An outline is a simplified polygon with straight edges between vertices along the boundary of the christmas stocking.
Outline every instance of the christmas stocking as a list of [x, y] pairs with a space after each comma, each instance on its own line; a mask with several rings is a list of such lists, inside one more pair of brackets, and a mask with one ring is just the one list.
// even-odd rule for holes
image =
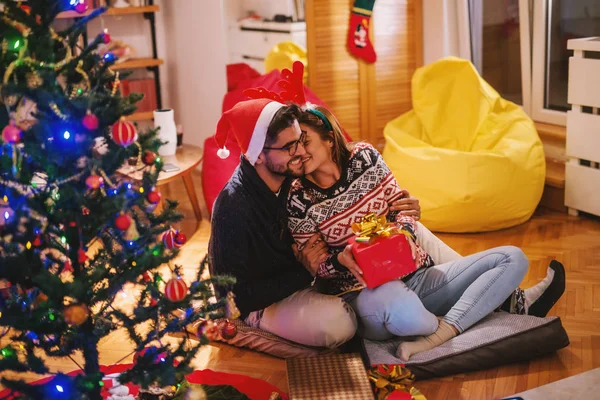
[[372, 63], [376, 61], [376, 54], [369, 38], [369, 27], [375, 0], [354, 0], [354, 5], [352, 9], [348, 34], [347, 45], [349, 50], [355, 57], [363, 59], [368, 63]]

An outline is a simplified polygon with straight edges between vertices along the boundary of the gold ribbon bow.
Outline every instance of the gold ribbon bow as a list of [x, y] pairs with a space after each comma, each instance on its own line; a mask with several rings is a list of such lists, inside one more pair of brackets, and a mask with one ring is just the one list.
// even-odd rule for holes
[[369, 372], [369, 379], [374, 386], [374, 390], [378, 400], [385, 400], [390, 394], [396, 390], [410, 394], [413, 400], [426, 400], [426, 397], [417, 389], [413, 385], [415, 377], [410, 370], [401, 365], [378, 365], [372, 367]]
[[367, 243], [371, 244], [376, 239], [380, 237], [386, 238], [396, 234], [403, 234], [408, 237], [412, 238], [412, 235], [407, 231], [403, 229], [398, 229], [397, 225], [393, 223], [389, 223], [384, 215], [378, 216], [374, 213], [365, 215], [360, 222], [352, 223], [352, 229], [356, 236], [357, 234], [356, 242]]

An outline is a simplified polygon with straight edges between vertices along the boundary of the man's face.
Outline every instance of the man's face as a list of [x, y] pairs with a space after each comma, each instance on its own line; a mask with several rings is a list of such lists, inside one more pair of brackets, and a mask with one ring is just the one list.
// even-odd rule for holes
[[274, 174], [278, 175], [294, 177], [299, 177], [304, 175], [304, 168], [303, 163], [306, 153], [302, 141], [298, 142], [301, 138], [302, 132], [296, 120], [293, 125], [283, 130], [278, 134], [277, 141], [267, 146], [269, 149], [264, 149], [262, 154], [264, 158], [265, 164], [268, 170]]

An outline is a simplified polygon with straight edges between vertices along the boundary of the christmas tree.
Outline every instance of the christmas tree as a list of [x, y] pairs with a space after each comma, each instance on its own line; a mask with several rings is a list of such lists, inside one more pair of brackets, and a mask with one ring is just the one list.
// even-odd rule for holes
[[[161, 197], [154, 187], [163, 163], [157, 153], [160, 144], [154, 130], [137, 134], [135, 125], [122, 118], [133, 113], [142, 95], [120, 96], [119, 88], [121, 76], [111, 68], [117, 58], [111, 53], [100, 55], [98, 48], [111, 40], [108, 32], [101, 32], [87, 45], [83, 39], [87, 22], [106, 10], [99, 8], [62, 31], [57, 30], [53, 21], [59, 12], [75, 9], [83, 14], [87, 6], [80, 0], [30, 0], [26, 2], [0, 0], [0, 131], [0, 284], [0, 371], [50, 373], [44, 361], [48, 357], [72, 358], [75, 353], [83, 355], [82, 374], [74, 377], [57, 373], [44, 385], [28, 385], [23, 380], [2, 378], [2, 385], [25, 399], [101, 399], [102, 381], [98, 350], [98, 342], [116, 329], [126, 330], [134, 345], [136, 353], [134, 367], [119, 377], [120, 383], [131, 382], [144, 386], [175, 386], [190, 369], [190, 363], [206, 338], [198, 342], [183, 338], [176, 344], [163, 344], [161, 338], [170, 333], [185, 331], [185, 326], [200, 318], [214, 319], [222, 315], [227, 299], [208, 301], [214, 294], [213, 285], [223, 286], [233, 283], [225, 278], [200, 279], [201, 268], [195, 281], [189, 286], [179, 277], [181, 266], [171, 266], [171, 273], [161, 274], [165, 264], [169, 265], [186, 239], [170, 227], [183, 216], [176, 211], [177, 203], [170, 201], [158, 215], [154, 210]], [[130, 312], [116, 306], [116, 298], [127, 284], [140, 288]], [[144, 171], [142, 180], [136, 181], [117, 171], [132, 158], [136, 167]]]

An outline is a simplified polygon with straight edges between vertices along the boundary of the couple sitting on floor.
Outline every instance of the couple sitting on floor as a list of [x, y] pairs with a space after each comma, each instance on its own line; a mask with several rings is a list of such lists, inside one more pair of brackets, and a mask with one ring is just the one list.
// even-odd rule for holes
[[[308, 346], [336, 347], [352, 338], [357, 331], [363, 338], [382, 340], [397, 336], [418, 336], [416, 340], [402, 342], [396, 356], [407, 362], [412, 354], [431, 349], [458, 335], [498, 308], [513, 313], [545, 316], [564, 291], [565, 275], [563, 266], [555, 260], [550, 264], [546, 278], [534, 287], [524, 290], [517, 288], [528, 271], [528, 260], [520, 249], [510, 246], [499, 247], [463, 257], [455, 252], [419, 223], [420, 211], [417, 200], [401, 189], [378, 151], [367, 143], [347, 143], [336, 119], [326, 108], [313, 106], [304, 110], [293, 104], [286, 105], [269, 99], [254, 99], [240, 103], [224, 114], [218, 124], [216, 138], [220, 148], [218, 156], [227, 157], [225, 146], [228, 134], [234, 135], [242, 150], [240, 164], [214, 204], [209, 251], [213, 273], [232, 275], [238, 280], [233, 288], [243, 320], [249, 325]], [[415, 240], [409, 239], [418, 270], [405, 278], [391, 281], [372, 289], [365, 288], [362, 273], [346, 243], [353, 234], [349, 222], [373, 212], [383, 215], [411, 233]]]

